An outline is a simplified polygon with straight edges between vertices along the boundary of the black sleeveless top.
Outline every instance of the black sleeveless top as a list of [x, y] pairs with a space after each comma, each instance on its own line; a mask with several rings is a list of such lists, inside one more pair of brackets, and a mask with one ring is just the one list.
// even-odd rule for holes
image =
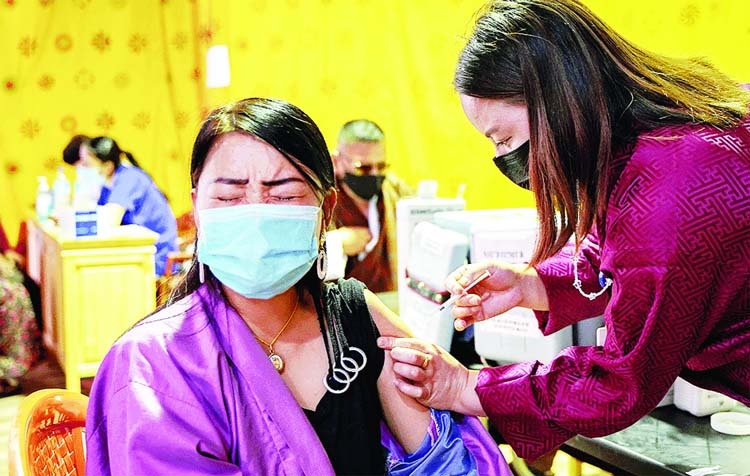
[[[384, 364], [384, 351], [376, 346], [376, 340], [379, 335], [366, 304], [362, 283], [353, 279], [347, 279], [332, 283], [327, 283], [324, 292], [324, 302], [329, 318], [339, 319], [349, 345], [359, 347], [367, 355], [367, 363], [344, 393], [340, 394], [326, 392], [314, 411], [303, 409], [323, 445], [337, 475], [385, 475], [385, 451], [380, 442], [380, 424], [383, 414], [377, 390], [377, 380]], [[355, 356], [358, 363], [362, 358]]]

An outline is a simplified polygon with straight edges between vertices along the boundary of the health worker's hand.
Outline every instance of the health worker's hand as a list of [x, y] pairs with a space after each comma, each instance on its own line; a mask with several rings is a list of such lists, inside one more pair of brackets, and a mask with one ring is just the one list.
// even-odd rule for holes
[[[548, 302], [545, 288], [535, 269], [523, 264], [512, 264], [500, 261], [488, 261], [464, 265], [448, 275], [445, 281], [446, 289], [453, 295], [463, 295], [454, 304], [452, 311], [455, 328], [460, 331], [474, 323], [491, 318], [518, 306], [539, 310], [548, 310]], [[490, 275], [466, 292], [464, 287], [486, 271]]]
[[393, 363], [393, 371], [396, 377], [394, 384], [402, 393], [415, 399], [423, 405], [437, 409], [450, 410], [471, 415], [480, 415], [484, 413], [474, 388], [478, 372], [467, 369], [445, 350], [434, 344], [413, 338], [380, 337], [377, 341], [378, 346], [390, 352]]

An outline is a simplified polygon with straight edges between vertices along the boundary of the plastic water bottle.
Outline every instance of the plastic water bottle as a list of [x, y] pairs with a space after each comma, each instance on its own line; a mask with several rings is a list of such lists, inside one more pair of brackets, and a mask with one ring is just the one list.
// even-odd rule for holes
[[57, 175], [52, 187], [53, 203], [53, 214], [58, 217], [59, 217], [64, 210], [70, 207], [71, 203], [71, 186], [65, 174], [62, 166], [58, 167]]
[[53, 204], [53, 199], [47, 178], [44, 176], [37, 176], [38, 184], [35, 205], [35, 209], [37, 218], [41, 223], [49, 219]]

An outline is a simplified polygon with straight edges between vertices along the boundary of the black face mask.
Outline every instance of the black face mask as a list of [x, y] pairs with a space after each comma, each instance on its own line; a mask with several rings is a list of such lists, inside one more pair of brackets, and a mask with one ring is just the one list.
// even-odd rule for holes
[[363, 199], [368, 200], [380, 193], [385, 176], [381, 175], [354, 175], [349, 173], [345, 173], [344, 181], [349, 188], [357, 195]]
[[506, 154], [495, 157], [493, 161], [496, 166], [503, 174], [517, 185], [528, 190], [530, 186], [529, 181], [529, 142], [528, 140], [520, 146]]

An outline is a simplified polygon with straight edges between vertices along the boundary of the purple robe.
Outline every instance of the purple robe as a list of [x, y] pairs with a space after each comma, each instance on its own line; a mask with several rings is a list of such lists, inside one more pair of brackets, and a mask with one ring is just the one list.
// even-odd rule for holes
[[550, 312], [537, 312], [540, 329], [547, 335], [582, 319], [603, 314], [608, 333], [603, 347], [569, 347], [547, 364], [528, 362], [481, 370], [476, 389], [482, 405], [492, 422], [520, 456], [535, 459], [578, 433], [592, 438], [624, 429], [654, 409], [678, 375], [701, 387], [722, 393], [750, 405], [750, 118], [738, 127], [725, 132], [708, 126], [687, 125], [666, 127], [641, 135], [631, 151], [622, 155], [613, 169], [614, 187], [608, 201], [605, 242], [601, 248], [595, 235], [588, 238], [580, 251], [578, 268], [585, 292], [601, 290], [597, 277], [600, 270], [614, 279], [612, 290], [591, 302], [574, 289], [571, 248], [536, 267], [549, 296]]
[[[242, 319], [220, 299], [214, 298], [204, 285], [190, 297], [145, 319], [121, 337], [107, 355], [99, 368], [91, 393], [87, 418], [87, 475], [223, 475], [334, 475], [333, 470], [323, 447], [304, 413]], [[206, 309], [212, 309], [210, 318], [206, 313]]]
[[[90, 396], [86, 426], [87, 460], [86, 475], [91, 476], [108, 475], [252, 475], [323, 476], [335, 474], [327, 455], [308, 419], [241, 317], [204, 284], [192, 295], [141, 321], [119, 339], [105, 357], [98, 371]], [[454, 424], [456, 438], [449, 440], [449, 447], [441, 447], [427, 438], [419, 450], [432, 458], [411, 457], [402, 467], [410, 468], [409, 474], [432, 474], [419, 470], [434, 467], [435, 461], [464, 473], [464, 463], [476, 468], [480, 475], [509, 475], [510, 471], [496, 445], [475, 417], [464, 417]], [[382, 435], [389, 448], [399, 446], [389, 431]]]

